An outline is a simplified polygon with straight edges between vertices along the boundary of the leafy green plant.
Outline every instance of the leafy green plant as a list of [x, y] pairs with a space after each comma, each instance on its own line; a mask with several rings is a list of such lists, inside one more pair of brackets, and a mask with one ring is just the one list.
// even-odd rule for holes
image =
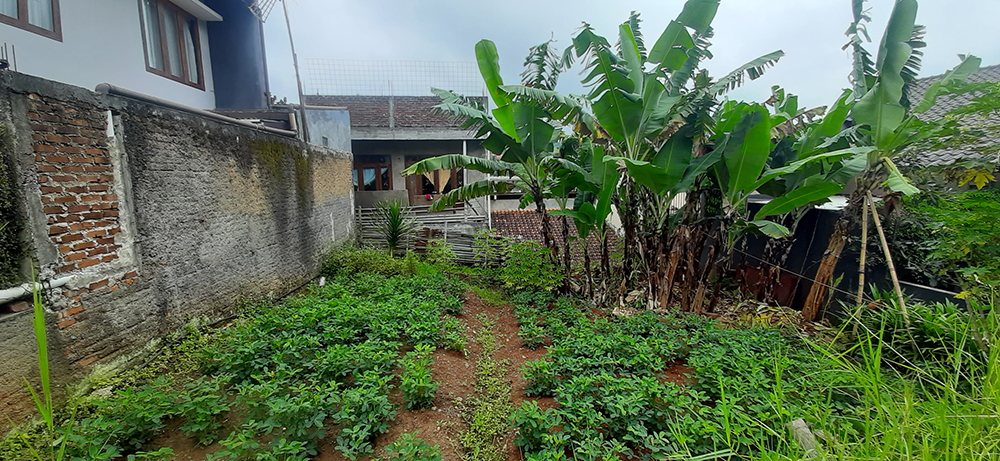
[[409, 215], [403, 202], [398, 200], [388, 200], [379, 203], [376, 208], [374, 225], [377, 233], [384, 241], [390, 255], [395, 255], [410, 243], [418, 227], [417, 222]]
[[220, 384], [216, 381], [202, 377], [194, 382], [186, 385], [184, 391], [181, 395], [178, 407], [179, 414], [184, 418], [185, 422], [180, 428], [188, 437], [196, 437], [201, 444], [208, 445], [214, 442], [218, 436], [217, 431], [223, 427], [219, 419], [219, 415], [229, 410], [226, 397], [220, 394]]
[[385, 461], [442, 461], [441, 449], [437, 445], [433, 446], [418, 438], [418, 432], [400, 434], [400, 437], [385, 448], [386, 457], [382, 458]]
[[558, 267], [552, 262], [547, 249], [539, 243], [532, 241], [523, 241], [511, 244], [503, 265], [498, 271], [499, 278], [506, 287], [518, 289], [531, 288], [537, 288], [550, 291], [560, 286], [563, 280], [563, 276]]
[[454, 264], [456, 257], [453, 250], [446, 240], [439, 239], [429, 239], [424, 251], [424, 258], [427, 263], [444, 267], [448, 267]]
[[433, 347], [417, 344], [414, 351], [407, 353], [402, 362], [403, 366], [400, 388], [408, 409], [429, 407], [433, 402], [439, 383], [433, 381], [431, 369], [433, 362]]
[[372, 249], [358, 249], [348, 245], [338, 245], [325, 254], [323, 258], [320, 273], [325, 276], [330, 277], [343, 276], [363, 273], [368, 274], [377, 274], [388, 277], [402, 275], [410, 275], [414, 273], [412, 265], [407, 263], [404, 259], [395, 258], [383, 252]]

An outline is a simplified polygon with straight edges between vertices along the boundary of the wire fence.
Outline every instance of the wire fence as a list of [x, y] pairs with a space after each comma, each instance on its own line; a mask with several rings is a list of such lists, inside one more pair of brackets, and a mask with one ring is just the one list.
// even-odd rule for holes
[[255, 0], [249, 5], [249, 9], [263, 22], [267, 22], [266, 21], [278, 0]]
[[431, 87], [449, 90], [468, 96], [485, 96], [485, 89], [476, 64], [469, 62], [423, 61], [383, 61], [337, 60], [309, 58], [303, 61], [304, 93], [317, 95], [412, 96], [431, 96]]

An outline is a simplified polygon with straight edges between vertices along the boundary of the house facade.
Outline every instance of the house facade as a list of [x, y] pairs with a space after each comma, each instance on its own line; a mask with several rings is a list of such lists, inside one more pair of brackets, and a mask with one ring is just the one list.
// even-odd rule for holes
[[261, 20], [249, 9], [248, 0], [0, 0], [0, 47], [4, 48], [10, 68], [19, 72], [89, 89], [105, 83], [199, 109], [265, 109], [268, 102], [268, 87]]
[[[370, 207], [383, 200], [400, 200], [411, 206], [429, 205], [441, 195], [461, 186], [483, 179], [482, 173], [463, 169], [441, 170], [421, 175], [402, 177], [401, 172], [414, 163], [424, 159], [447, 154], [465, 154], [485, 158], [486, 152], [473, 130], [461, 127], [461, 121], [443, 114], [436, 113], [432, 108], [441, 102], [437, 96], [372, 96], [306, 95], [306, 105], [318, 107], [343, 107], [350, 115], [351, 150], [354, 154], [353, 177], [357, 207]], [[486, 203], [483, 199], [471, 202], [472, 213], [485, 214]]]

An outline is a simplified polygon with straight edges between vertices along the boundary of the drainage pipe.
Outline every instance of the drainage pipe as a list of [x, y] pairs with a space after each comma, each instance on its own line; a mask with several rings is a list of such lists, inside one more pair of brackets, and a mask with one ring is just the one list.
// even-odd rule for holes
[[40, 283], [25, 283], [17, 287], [3, 290], [0, 290], [0, 304], [4, 303], [24, 297], [30, 294], [35, 290], [39, 290], [56, 288], [64, 286], [74, 278], [73, 275]]
[[205, 110], [195, 108], [177, 103], [134, 91], [122, 88], [106, 83], [100, 83], [94, 90], [99, 93], [122, 96], [141, 101], [154, 104], [216, 120], [278, 135], [297, 138], [298, 132], [253, 124], [251, 122], [230, 117]]

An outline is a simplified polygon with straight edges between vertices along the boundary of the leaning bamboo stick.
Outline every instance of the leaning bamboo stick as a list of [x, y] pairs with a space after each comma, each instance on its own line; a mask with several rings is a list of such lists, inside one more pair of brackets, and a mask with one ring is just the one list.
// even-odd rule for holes
[[859, 263], [859, 274], [858, 291], [856, 299], [856, 304], [860, 305], [862, 301], [864, 289], [866, 264], [866, 255], [868, 232], [868, 203], [867, 198], [864, 198], [862, 205], [863, 209], [862, 214], [862, 224], [861, 243]]
[[906, 322], [909, 323], [908, 313], [904, 303], [904, 299], [897, 275], [880, 220], [874, 206], [874, 202], [871, 193], [867, 191], [867, 199], [871, 209], [874, 224], [878, 232], [883, 250], [898, 299], [900, 309]]

